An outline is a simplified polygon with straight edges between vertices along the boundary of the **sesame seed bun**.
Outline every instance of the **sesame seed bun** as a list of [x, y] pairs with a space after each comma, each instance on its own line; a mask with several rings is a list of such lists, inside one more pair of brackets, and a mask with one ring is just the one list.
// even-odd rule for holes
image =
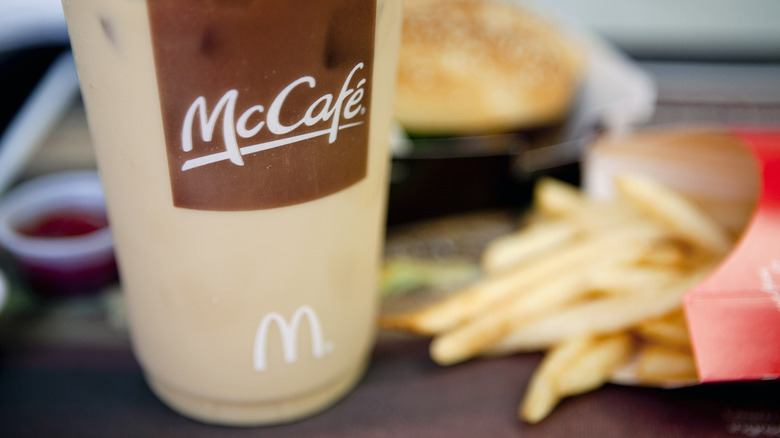
[[456, 135], [503, 132], [542, 126], [562, 120], [571, 106], [578, 87], [582, 61], [579, 53], [557, 28], [528, 11], [516, 5], [493, 0], [406, 0], [397, 83], [395, 114], [400, 124], [411, 133], [430, 135]]

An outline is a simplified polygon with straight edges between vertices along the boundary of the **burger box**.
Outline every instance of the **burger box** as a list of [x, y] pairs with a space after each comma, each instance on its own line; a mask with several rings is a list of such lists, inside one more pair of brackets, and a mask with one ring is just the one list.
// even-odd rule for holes
[[[612, 197], [611, 179], [618, 173], [643, 173], [706, 204], [706, 198], [746, 211], [748, 215], [743, 221], [744, 228], [730, 253], [709, 277], [686, 293], [683, 303], [700, 382], [715, 382], [776, 379], [780, 374], [780, 128], [716, 128], [703, 136], [684, 128], [679, 131], [663, 129], [661, 136], [683, 136], [666, 144], [662, 140], [658, 145], [642, 144], [642, 152], [633, 151], [631, 139], [595, 142], [583, 164], [583, 187], [590, 195], [597, 197]], [[683, 141], [706, 142], [706, 138], [715, 139], [712, 148], [698, 143], [695, 155], [685, 154]], [[722, 214], [722, 225], [729, 227], [728, 214]], [[731, 149], [724, 142], [734, 145], [743, 152]], [[715, 203], [709, 202], [712, 212], [716, 212]]]

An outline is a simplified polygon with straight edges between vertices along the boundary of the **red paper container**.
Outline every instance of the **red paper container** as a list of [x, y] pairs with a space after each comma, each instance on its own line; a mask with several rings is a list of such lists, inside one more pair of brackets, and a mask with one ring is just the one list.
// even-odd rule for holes
[[726, 260], [709, 278], [687, 293], [684, 304], [700, 378], [704, 382], [765, 379], [774, 379], [780, 376], [780, 131], [742, 131], [733, 132], [754, 155], [758, 165], [761, 187], [756, 210], [740, 240]]

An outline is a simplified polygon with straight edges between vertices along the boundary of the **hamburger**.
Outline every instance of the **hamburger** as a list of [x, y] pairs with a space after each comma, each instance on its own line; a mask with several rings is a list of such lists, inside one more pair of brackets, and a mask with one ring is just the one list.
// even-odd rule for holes
[[583, 60], [576, 46], [556, 27], [530, 11], [515, 4], [494, 0], [406, 0], [397, 81], [395, 115], [399, 123], [412, 135], [441, 136], [480, 135], [529, 129], [556, 123], [565, 118], [573, 103], [581, 77]]

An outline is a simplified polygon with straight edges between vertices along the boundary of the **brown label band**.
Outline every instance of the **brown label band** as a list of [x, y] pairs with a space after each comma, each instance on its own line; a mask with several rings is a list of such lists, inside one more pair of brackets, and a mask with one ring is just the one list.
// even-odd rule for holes
[[324, 197], [353, 185], [366, 176], [376, 1], [354, 0], [147, 0], [174, 206], [206, 210], [254, 210], [292, 205]]

